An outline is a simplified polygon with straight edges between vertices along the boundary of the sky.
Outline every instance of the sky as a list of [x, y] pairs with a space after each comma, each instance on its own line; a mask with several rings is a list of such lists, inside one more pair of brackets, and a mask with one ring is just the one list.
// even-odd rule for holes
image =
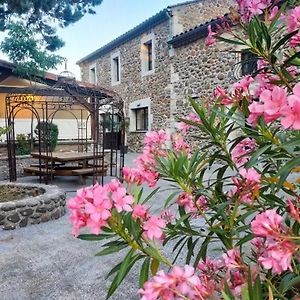
[[[68, 61], [67, 65], [67, 69], [75, 74], [77, 79], [80, 79], [80, 71], [75, 62], [94, 51], [144, 21], [169, 5], [185, 2], [187, 0], [103, 0], [102, 4], [96, 8], [96, 15], [86, 15], [79, 21], [66, 28], [58, 30], [58, 34], [65, 42], [65, 46], [58, 52], [61, 56], [66, 57]], [[64, 66], [59, 66], [55, 72], [55, 73], [59, 73], [64, 70]]]

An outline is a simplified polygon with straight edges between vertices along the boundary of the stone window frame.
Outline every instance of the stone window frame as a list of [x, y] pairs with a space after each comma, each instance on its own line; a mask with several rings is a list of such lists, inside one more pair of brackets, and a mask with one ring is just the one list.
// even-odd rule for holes
[[[111, 54], [111, 84], [112, 86], [117, 85], [121, 83], [121, 58], [120, 51], [118, 51]], [[115, 65], [115, 59], [118, 59], [118, 70], [116, 70]], [[116, 71], [118, 72], [118, 76], [114, 76], [116, 75]], [[118, 81], [116, 77], [118, 77], [119, 80]]]
[[[155, 37], [154, 33], [151, 33], [146, 35], [141, 38], [140, 52], [141, 64], [141, 75], [142, 77], [154, 74], [155, 72], [155, 43]], [[148, 55], [148, 51], [145, 45], [150, 43], [151, 41], [152, 53], [152, 68], [150, 71], [148, 68], [148, 60], [144, 58]]]
[[[146, 99], [142, 99], [134, 101], [129, 104], [129, 132], [134, 132], [138, 133], [151, 131], [151, 127], [153, 119], [153, 116], [151, 112], [151, 99], [149, 98], [144, 98]], [[136, 117], [136, 110], [140, 109], [144, 109], [142, 108], [147, 108], [148, 110], [148, 126], [147, 130], [137, 130], [136, 125], [137, 120]]]
[[[97, 83], [97, 67], [95, 62], [94, 64], [90, 65], [89, 68], [89, 82], [96, 85]], [[93, 72], [91, 71], [94, 70]], [[94, 78], [91, 77], [93, 76]]]

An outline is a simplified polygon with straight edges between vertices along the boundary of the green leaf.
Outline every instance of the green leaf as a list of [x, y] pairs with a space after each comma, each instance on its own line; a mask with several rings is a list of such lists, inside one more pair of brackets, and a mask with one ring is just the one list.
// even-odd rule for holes
[[226, 38], [220, 36], [216, 36], [217, 39], [224, 42], [231, 44], [238, 45], [243, 45], [244, 47], [245, 43], [239, 40], [234, 40]]
[[263, 299], [262, 291], [262, 287], [260, 278], [261, 277], [257, 276], [256, 277], [253, 289], [253, 296], [254, 296], [253, 300], [259, 300]]
[[147, 202], [159, 191], [160, 187], [157, 188], [150, 193], [145, 199], [142, 203], [143, 204], [145, 204]]
[[139, 282], [139, 286], [142, 287], [143, 287], [144, 284], [147, 280], [148, 282], [149, 275], [150, 259], [150, 257], [147, 257], [144, 261], [141, 268]]
[[293, 61], [299, 58], [300, 58], [300, 52], [298, 52], [296, 53], [287, 59], [284, 63], [282, 67], [283, 68], [284, 68], [293, 64]]
[[115, 236], [111, 234], [103, 234], [103, 233], [98, 235], [92, 234], [82, 234], [77, 237], [79, 239], [89, 241], [98, 241], [108, 238]]
[[261, 148], [260, 148], [251, 154], [251, 157], [246, 166], [248, 167], [246, 168], [249, 168], [257, 164], [257, 161], [258, 159], [261, 155], [272, 147], [272, 145], [266, 145]]
[[300, 276], [298, 276], [290, 280], [284, 285], [283, 289], [283, 293], [284, 293], [289, 290], [295, 286], [298, 286], [300, 283]]
[[300, 157], [296, 157], [288, 162], [282, 167], [279, 170], [277, 176], [280, 176], [280, 179], [278, 183], [278, 187], [281, 187], [283, 183], [286, 179], [290, 173], [290, 172], [294, 167], [298, 167], [300, 164]]
[[285, 45], [294, 35], [298, 33], [298, 30], [297, 30], [295, 31], [294, 31], [286, 35], [275, 44], [275, 45], [272, 49], [271, 53], [274, 54], [276, 50], [278, 50], [280, 47]]
[[96, 256], [103, 256], [108, 255], [113, 253], [118, 252], [127, 247], [129, 245], [125, 244], [121, 244], [118, 246], [111, 246], [104, 249], [96, 254]]

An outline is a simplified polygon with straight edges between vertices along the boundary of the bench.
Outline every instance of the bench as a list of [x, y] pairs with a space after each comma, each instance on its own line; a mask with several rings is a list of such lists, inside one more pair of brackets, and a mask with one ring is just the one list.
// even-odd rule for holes
[[55, 170], [48, 169], [48, 170], [45, 168], [34, 167], [30, 166], [31, 167], [25, 167], [23, 168], [24, 174], [37, 175], [43, 174], [41, 175], [48, 174], [54, 174], [55, 172]]
[[95, 168], [84, 168], [72, 170], [72, 174], [74, 175], [78, 175], [80, 179], [81, 184], [85, 184], [85, 177], [89, 175], [93, 175], [96, 170], [97, 175], [106, 175], [107, 173], [107, 166], [104, 166], [104, 167], [100, 169], [99, 167], [95, 170], [93, 169]]

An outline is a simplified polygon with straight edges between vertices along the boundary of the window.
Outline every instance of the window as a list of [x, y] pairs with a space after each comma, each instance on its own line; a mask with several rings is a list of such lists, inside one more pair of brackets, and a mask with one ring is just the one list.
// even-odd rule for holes
[[111, 81], [112, 85], [114, 85], [120, 83], [120, 54], [119, 52], [117, 53], [112, 54], [111, 59]]
[[128, 113], [129, 121], [129, 131], [132, 132], [142, 132], [151, 130], [151, 125], [153, 120], [153, 116], [151, 113], [151, 100], [150, 98], [146, 98], [144, 99], [137, 100], [130, 103], [129, 104], [129, 109]]
[[155, 58], [154, 47], [154, 36], [153, 34], [144, 37], [141, 42], [141, 56], [142, 72], [142, 76], [148, 75], [154, 73], [154, 62]]
[[152, 41], [150, 41], [144, 44], [144, 45], [146, 49], [146, 58], [147, 66], [146, 64], [147, 70], [147, 71], [151, 71], [153, 69], [153, 65], [152, 48]]
[[96, 84], [97, 80], [96, 73], [96, 66], [92, 66], [91, 68], [90, 66], [89, 73], [89, 82], [93, 84]]
[[248, 51], [243, 51], [241, 54], [241, 70], [242, 76], [249, 75], [250, 75], [256, 72], [257, 70], [257, 61], [258, 59], [256, 55]]
[[139, 108], [134, 110], [135, 114], [135, 120], [136, 122], [135, 127], [136, 131], [147, 131], [148, 129], [148, 107], [142, 107], [144, 108]]

